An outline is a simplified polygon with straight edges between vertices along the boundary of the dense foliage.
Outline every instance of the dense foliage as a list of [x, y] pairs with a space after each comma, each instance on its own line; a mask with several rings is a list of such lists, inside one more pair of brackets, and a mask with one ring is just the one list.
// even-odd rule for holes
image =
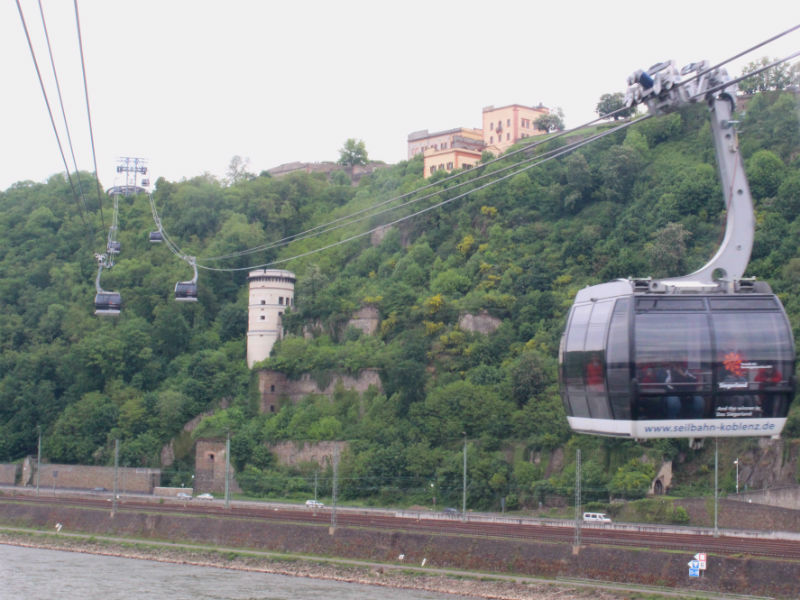
[[[21, 182], [0, 194], [0, 461], [14, 460], [36, 452], [37, 430], [42, 430], [44, 455], [54, 462], [109, 464], [115, 439], [121, 439], [123, 465], [160, 466], [162, 446], [179, 438], [185, 422], [210, 411], [193, 435], [232, 436], [232, 457], [241, 487], [255, 494], [312, 494], [319, 465], [279, 466], [265, 444], [285, 440], [348, 440], [338, 468], [342, 497], [458, 504], [461, 496], [462, 453], [467, 446], [470, 508], [513, 507], [572, 492], [575, 468], [549, 462], [553, 449], [563, 448], [568, 466], [576, 448], [583, 448], [586, 498], [641, 497], [654, 469], [640, 459], [689, 452], [684, 442], [666, 441], [648, 445], [571, 435], [558, 394], [555, 365], [559, 337], [574, 293], [583, 286], [619, 277], [679, 275], [703, 265], [714, 252], [724, 223], [720, 189], [705, 108], [698, 106], [625, 129], [562, 158], [510, 174], [506, 167], [528, 160], [528, 152], [513, 154], [454, 179], [443, 173], [423, 181], [421, 159], [377, 170], [353, 187], [343, 174], [240, 177], [222, 183], [206, 176], [180, 182], [158, 181], [155, 196], [165, 228], [187, 254], [201, 257], [235, 255], [217, 263], [224, 271], [201, 271], [199, 303], [179, 304], [170, 299], [173, 282], [190, 277], [189, 266], [146, 238], [153, 225], [147, 198], [140, 195], [120, 202], [120, 255], [113, 269], [103, 272], [103, 287], [121, 292], [125, 308], [117, 320], [92, 316], [96, 252], [104, 247], [110, 202], [88, 198], [82, 211], [62, 175], [43, 183]], [[800, 133], [795, 95], [768, 91], [749, 99], [739, 132], [757, 212], [757, 232], [749, 274], [768, 280], [783, 300], [798, 336], [800, 332]], [[233, 270], [298, 256], [281, 266], [297, 273], [296, 307], [283, 322], [290, 332], [263, 365], [293, 377], [380, 368], [383, 389], [360, 394], [339, 389], [332, 398], [309, 397], [274, 414], [259, 414], [255, 379], [245, 366], [246, 270]], [[381, 206], [394, 209], [348, 226], [246, 256], [236, 252], [293, 236], [342, 216]], [[363, 306], [376, 307], [381, 319], [377, 333], [369, 337], [346, 323]], [[458, 324], [466, 313], [495, 316], [500, 326], [491, 334], [472, 333]], [[183, 480], [193, 459], [175, 443], [176, 465], [167, 471], [167, 483]], [[333, 244], [445, 200], [449, 202], [376, 233]], [[330, 464], [316, 478], [321, 493], [330, 493]], [[800, 435], [796, 405], [786, 434]], [[92, 189], [91, 178], [83, 173], [84, 189]]]

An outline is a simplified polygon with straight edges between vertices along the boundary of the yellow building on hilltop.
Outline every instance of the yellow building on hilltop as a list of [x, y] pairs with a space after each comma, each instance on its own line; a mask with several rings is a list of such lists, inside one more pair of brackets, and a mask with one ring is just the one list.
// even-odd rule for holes
[[488, 106], [483, 109], [482, 129], [458, 128], [430, 133], [427, 129], [414, 132], [408, 135], [408, 159], [422, 153], [424, 158], [424, 177], [427, 178], [440, 171], [450, 172], [455, 170], [474, 167], [479, 163], [483, 151], [488, 151], [498, 156], [523, 138], [546, 133], [535, 128], [534, 124], [537, 118], [550, 113], [549, 109], [541, 105], [533, 107], [515, 104], [500, 107]]

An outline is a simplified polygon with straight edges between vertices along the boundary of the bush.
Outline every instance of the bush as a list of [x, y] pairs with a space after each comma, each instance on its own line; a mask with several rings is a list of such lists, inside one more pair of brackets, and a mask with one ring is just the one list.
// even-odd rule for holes
[[680, 506], [673, 507], [672, 518], [672, 523], [680, 525], [687, 525], [689, 522], [689, 517], [688, 513], [684, 507]]

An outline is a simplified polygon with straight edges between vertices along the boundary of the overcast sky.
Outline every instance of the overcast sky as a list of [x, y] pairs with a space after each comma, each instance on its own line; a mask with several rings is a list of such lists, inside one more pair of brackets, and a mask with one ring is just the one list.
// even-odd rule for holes
[[[444, 2], [434, 0], [372, 1], [164, 0], [78, 0], [99, 177], [104, 187], [115, 185], [115, 161], [123, 155], [147, 158], [152, 176], [177, 181], [207, 172], [222, 178], [235, 154], [249, 160], [248, 170], [255, 173], [292, 161], [335, 161], [346, 138], [364, 139], [370, 158], [391, 163], [406, 159], [408, 133], [422, 129], [437, 131], [461, 126], [481, 127], [481, 108], [515, 103], [562, 108], [568, 128], [590, 121], [602, 93], [624, 91], [628, 73], [671, 58], [680, 65], [697, 60], [722, 61], [800, 22], [800, 4], [791, 0], [634, 2], [504, 0]], [[43, 181], [64, 168], [28, 47], [15, 0], [0, 1], [0, 191], [21, 180]], [[41, 0], [68, 116], [78, 168], [93, 172], [73, 0]], [[53, 111], [59, 104], [44, 39], [38, 0], [20, 0]], [[746, 64], [763, 56], [782, 57], [800, 49], [800, 31], [734, 62], [728, 71], [737, 75]], [[60, 112], [54, 112], [63, 143], [67, 142]]]

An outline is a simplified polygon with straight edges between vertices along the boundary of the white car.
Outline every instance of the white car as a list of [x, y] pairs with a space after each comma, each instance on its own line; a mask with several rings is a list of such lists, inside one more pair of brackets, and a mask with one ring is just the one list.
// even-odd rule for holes
[[591, 523], [612, 523], [611, 519], [604, 513], [596, 513], [584, 512], [583, 515], [583, 521]]
[[310, 499], [305, 502], [305, 503], [307, 507], [316, 508], [320, 508], [325, 507], [323, 503], [316, 500]]
[[207, 493], [203, 493], [199, 495], [198, 494], [197, 499], [208, 500], [213, 500], [214, 498], [213, 494]]
[[177, 498], [187, 500], [185, 499], [190, 499], [193, 497], [189, 494], [184, 492], [180, 492], [176, 494], [176, 496]]

